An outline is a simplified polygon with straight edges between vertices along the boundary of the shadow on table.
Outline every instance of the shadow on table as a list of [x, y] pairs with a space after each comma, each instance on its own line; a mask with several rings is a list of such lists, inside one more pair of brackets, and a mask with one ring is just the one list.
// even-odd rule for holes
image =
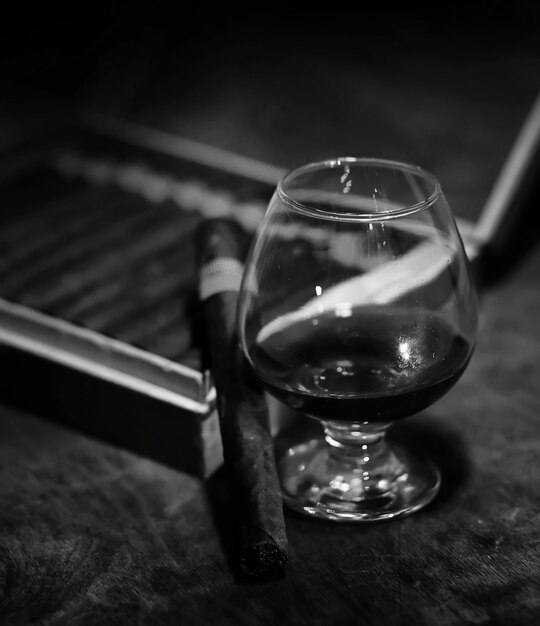
[[417, 417], [407, 419], [394, 425], [388, 433], [388, 439], [404, 446], [416, 455], [428, 458], [437, 466], [441, 474], [441, 485], [439, 493], [430, 508], [436, 507], [449, 500], [467, 483], [472, 473], [473, 464], [471, 455], [466, 441], [457, 429], [432, 417], [427, 413]]
[[240, 545], [240, 539], [238, 521], [234, 513], [233, 503], [233, 499], [226, 475], [225, 469], [223, 466], [205, 481], [206, 494], [215, 526], [220, 540], [223, 551], [226, 556], [229, 567], [234, 577], [238, 581], [242, 579], [242, 573], [239, 567], [238, 560]]
[[[389, 440], [405, 446], [415, 454], [430, 458], [440, 470], [442, 478], [440, 491], [428, 510], [433, 511], [446, 502], [451, 500], [466, 484], [472, 473], [472, 460], [466, 441], [456, 429], [425, 413], [405, 420], [392, 426], [388, 434]], [[237, 582], [250, 582], [238, 567], [238, 558], [240, 543], [239, 529], [242, 522], [235, 516], [234, 501], [223, 467], [206, 481], [206, 492], [216, 528], [231, 571]], [[278, 456], [288, 448], [303, 440], [321, 436], [321, 425], [316, 421], [299, 415], [289, 427], [276, 437], [276, 452]], [[305, 518], [298, 513], [290, 512], [290, 519], [300, 517]]]

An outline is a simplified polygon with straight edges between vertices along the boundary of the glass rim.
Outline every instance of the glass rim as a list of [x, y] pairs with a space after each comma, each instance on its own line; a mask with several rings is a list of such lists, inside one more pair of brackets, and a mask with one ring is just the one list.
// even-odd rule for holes
[[[290, 170], [279, 180], [277, 187], [277, 193], [281, 200], [290, 208], [300, 213], [313, 217], [344, 222], [363, 222], [387, 220], [405, 216], [424, 210], [433, 205], [438, 200], [442, 193], [441, 186], [437, 178], [430, 172], [419, 166], [395, 160], [367, 157], [352, 157], [339, 157], [308, 163]], [[383, 211], [358, 214], [337, 212], [312, 206], [295, 199], [284, 189], [285, 185], [298, 175], [309, 171], [331, 169], [344, 163], [398, 170], [415, 175], [432, 184], [433, 190], [429, 196], [418, 202]]]

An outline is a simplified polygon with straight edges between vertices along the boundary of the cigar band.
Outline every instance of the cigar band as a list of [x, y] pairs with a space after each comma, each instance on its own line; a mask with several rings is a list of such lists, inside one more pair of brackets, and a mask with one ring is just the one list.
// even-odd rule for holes
[[238, 292], [239, 290], [243, 275], [243, 265], [238, 259], [231, 257], [222, 257], [213, 260], [203, 266], [200, 271], [199, 278], [199, 295], [201, 300], [204, 300], [215, 294], [230, 291]]

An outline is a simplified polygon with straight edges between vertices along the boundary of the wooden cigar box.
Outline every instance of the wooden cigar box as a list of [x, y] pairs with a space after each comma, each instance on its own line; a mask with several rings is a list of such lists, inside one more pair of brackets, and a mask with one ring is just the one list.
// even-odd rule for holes
[[115, 444], [131, 449], [196, 475], [207, 476], [221, 464], [222, 456], [214, 389], [205, 362], [197, 288], [194, 232], [203, 216], [234, 214], [245, 229], [246, 247], [265, 210], [279, 172], [245, 159], [146, 129], [114, 123], [93, 121], [49, 130], [22, 141], [5, 152], [0, 162], [0, 252], [0, 356], [1, 360], [0, 397]]
[[[193, 234], [204, 216], [234, 215], [244, 228], [247, 246], [283, 171], [275, 167], [162, 132], [116, 120], [95, 118], [30, 137], [5, 150], [0, 160], [0, 305], [0, 400], [16, 404], [97, 437], [206, 478], [223, 462], [214, 389], [206, 363], [198, 300]], [[531, 200], [539, 169], [540, 99], [520, 125], [513, 144], [475, 219], [460, 216], [460, 207], [453, 204], [459, 228], [480, 282], [494, 270]], [[272, 426], [277, 430], [288, 417], [279, 405], [271, 403]]]

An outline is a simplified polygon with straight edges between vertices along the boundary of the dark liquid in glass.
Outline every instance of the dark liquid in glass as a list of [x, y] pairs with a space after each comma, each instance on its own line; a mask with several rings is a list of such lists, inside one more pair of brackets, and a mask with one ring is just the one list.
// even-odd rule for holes
[[260, 340], [251, 347], [250, 355], [255, 371], [268, 391], [285, 404], [322, 420], [365, 422], [389, 422], [414, 414], [436, 401], [452, 387], [467, 366], [473, 348], [445, 319], [430, 311], [364, 307], [351, 311], [348, 317], [326, 314], [294, 322], [269, 334], [259, 333]]

